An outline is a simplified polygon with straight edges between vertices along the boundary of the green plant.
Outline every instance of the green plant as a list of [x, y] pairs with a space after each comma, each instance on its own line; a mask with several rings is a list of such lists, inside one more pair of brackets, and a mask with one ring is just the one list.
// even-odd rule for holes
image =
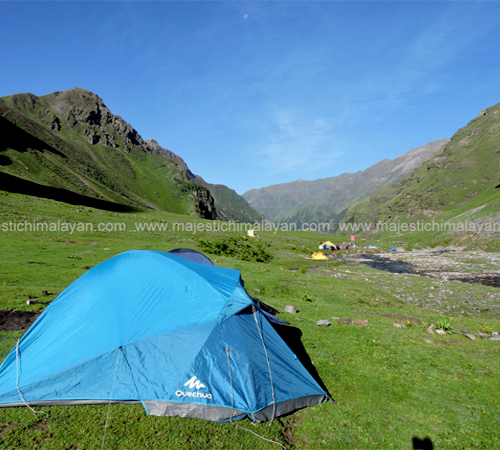
[[440, 318], [436, 321], [435, 326], [435, 328], [438, 329], [445, 330], [443, 331], [448, 331], [452, 329], [451, 322], [451, 318]]
[[479, 330], [480, 332], [485, 333], [491, 334], [493, 332], [493, 328], [483, 325], [482, 325]]

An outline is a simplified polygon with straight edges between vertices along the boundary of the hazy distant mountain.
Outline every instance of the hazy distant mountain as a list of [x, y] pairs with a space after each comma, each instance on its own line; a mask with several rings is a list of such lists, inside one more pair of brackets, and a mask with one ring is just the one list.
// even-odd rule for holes
[[[145, 141], [136, 130], [119, 116], [114, 115], [97, 95], [79, 88], [38, 97], [32, 94], [18, 94], [0, 99], [0, 189], [53, 198], [77, 204], [87, 204], [99, 207], [121, 210], [128, 208], [151, 208], [213, 219], [221, 218], [237, 220], [241, 215], [240, 207], [231, 217], [231, 210], [222, 200], [219, 206], [208, 188], [189, 169], [182, 159], [174, 153], [161, 147], [153, 140]], [[260, 215], [247, 206], [249, 216]], [[221, 216], [216, 212], [220, 206]], [[233, 203], [237, 205], [237, 199], [232, 199]]]
[[367, 197], [381, 187], [393, 184], [410, 173], [446, 145], [449, 139], [440, 139], [421, 147], [412, 149], [393, 160], [385, 159], [363, 171], [359, 171], [355, 173], [344, 173], [339, 176], [311, 181], [298, 180], [294, 182], [269, 186], [264, 188], [248, 190], [243, 196], [251, 206], [261, 212], [268, 218], [280, 223], [291, 223], [338, 222], [343, 218], [349, 206]]

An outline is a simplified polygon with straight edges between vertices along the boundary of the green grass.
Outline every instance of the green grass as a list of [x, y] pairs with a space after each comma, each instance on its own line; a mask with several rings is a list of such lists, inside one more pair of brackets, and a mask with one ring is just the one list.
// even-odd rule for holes
[[[500, 440], [498, 421], [500, 412], [500, 343], [479, 339], [472, 341], [456, 334], [430, 336], [420, 324], [451, 318], [453, 329], [473, 332], [484, 330], [500, 331], [500, 322], [497, 310], [471, 316], [460, 313], [466, 300], [479, 299], [498, 290], [491, 287], [405, 275], [398, 275], [339, 260], [313, 261], [306, 259], [325, 238], [336, 241], [347, 239], [306, 232], [258, 232], [258, 239], [271, 244], [266, 250], [274, 256], [269, 262], [246, 261], [239, 256], [209, 255], [219, 265], [240, 270], [248, 292], [280, 310], [280, 316], [302, 332], [301, 340], [319, 376], [338, 405], [329, 402], [302, 410], [269, 423], [253, 426], [246, 420], [239, 424], [269, 439], [274, 439], [292, 449], [412, 449], [412, 437], [430, 438], [436, 449], [494, 449]], [[176, 247], [200, 248], [198, 239], [215, 240], [225, 233], [178, 231], [135, 231], [135, 223], [159, 224], [167, 222], [206, 223], [200, 219], [163, 212], [113, 213], [14, 194], [0, 193], [0, 222], [35, 220], [127, 224], [126, 232], [40, 232], [0, 231], [0, 309], [40, 310], [86, 270], [119, 253], [133, 249], [169, 250]], [[105, 449], [249, 449], [274, 449], [278, 447], [228, 423], [218, 424], [202, 420], [146, 416], [141, 406], [112, 405]], [[34, 415], [26, 408], [0, 409], [0, 449], [84, 449], [101, 448], [107, 405], [81, 406], [40, 407], [50, 416]], [[4, 358], [23, 332], [0, 332], [0, 357]], [[464, 293], [445, 295], [440, 306], [429, 296], [438, 288]], [[332, 317], [368, 320], [369, 325], [364, 327], [336, 322]], [[388, 235], [375, 243], [384, 249], [394, 245]], [[296, 305], [298, 313], [294, 315], [283, 312], [288, 304]], [[329, 319], [331, 327], [317, 327], [318, 319]], [[393, 322], [413, 324], [407, 329], [393, 328]], [[26, 306], [27, 298], [37, 298], [41, 303]], [[419, 301], [414, 304], [407, 299], [415, 294]], [[370, 237], [357, 245], [374, 242]], [[50, 295], [40, 295], [45, 289]]]

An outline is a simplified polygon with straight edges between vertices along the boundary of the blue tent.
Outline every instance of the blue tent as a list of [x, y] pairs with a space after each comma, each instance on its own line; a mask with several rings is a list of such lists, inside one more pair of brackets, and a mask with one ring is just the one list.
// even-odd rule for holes
[[314, 405], [326, 400], [327, 394], [312, 377], [258, 309], [243, 287], [239, 271], [195, 262], [174, 254], [156, 251], [130, 251], [118, 255], [96, 266], [74, 282], [52, 302], [20, 340], [0, 367], [0, 407], [18, 406], [113, 403], [142, 403], [149, 415], [195, 417], [215, 421], [236, 420], [249, 416], [254, 421], [264, 421], [302, 407]]

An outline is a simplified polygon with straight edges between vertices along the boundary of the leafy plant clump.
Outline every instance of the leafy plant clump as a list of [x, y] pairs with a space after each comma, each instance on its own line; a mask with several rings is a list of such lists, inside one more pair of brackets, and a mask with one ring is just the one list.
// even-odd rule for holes
[[452, 328], [451, 322], [451, 318], [439, 318], [436, 322], [435, 327], [436, 329], [440, 329], [446, 331], [450, 331]]
[[246, 261], [267, 262], [273, 259], [273, 255], [266, 250], [271, 245], [262, 240], [250, 239], [245, 236], [227, 236], [213, 240], [199, 239], [198, 241], [201, 251], [212, 254], [233, 257]]

